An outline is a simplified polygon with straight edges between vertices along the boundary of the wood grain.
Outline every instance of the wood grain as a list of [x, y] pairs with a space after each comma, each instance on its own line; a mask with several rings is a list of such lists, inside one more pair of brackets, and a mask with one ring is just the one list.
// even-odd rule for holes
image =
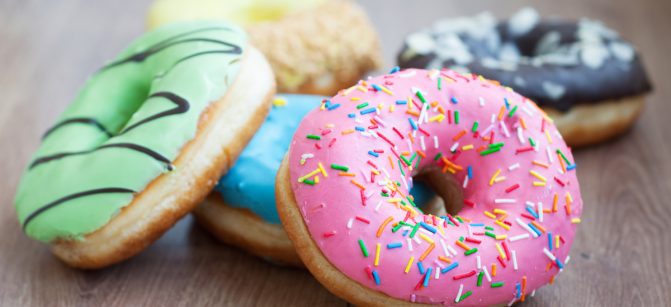
[[[0, 0], [0, 95], [0, 168], [3, 172], [0, 183], [0, 306], [93, 305], [250, 305], [338, 306], [347, 304], [326, 291], [305, 271], [275, 266], [230, 247], [220, 245], [187, 217], [153, 246], [134, 259], [108, 269], [92, 272], [73, 270], [58, 262], [43, 245], [29, 239], [21, 232], [12, 201], [21, 171], [39, 142], [39, 137], [71, 100], [88, 76], [144, 30], [144, 17], [149, 1], [101, 1], [67, 0], [62, 1]], [[671, 130], [667, 127], [671, 113], [671, 90], [668, 79], [671, 75], [671, 39], [667, 33], [671, 26], [671, 2], [667, 0], [513, 1], [433, 1], [370, 0], [362, 2], [381, 34], [387, 67], [393, 66], [395, 54], [406, 34], [440, 17], [472, 14], [487, 9], [504, 18], [522, 6], [532, 4], [545, 14], [573, 17], [588, 16], [603, 20], [633, 42], [641, 52], [655, 86], [643, 116], [631, 132], [615, 141], [575, 152], [585, 205], [583, 219], [571, 255], [572, 261], [553, 286], [542, 288], [524, 306], [662, 306], [671, 303], [671, 260], [671, 240], [667, 234], [671, 216]]]

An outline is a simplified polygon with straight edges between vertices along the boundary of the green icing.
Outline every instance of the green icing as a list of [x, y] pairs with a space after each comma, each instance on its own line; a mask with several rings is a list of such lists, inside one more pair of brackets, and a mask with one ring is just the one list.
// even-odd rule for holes
[[[187, 142], [194, 138], [201, 112], [213, 101], [221, 97], [237, 74], [242, 51], [246, 46], [246, 35], [239, 29], [226, 23], [198, 21], [173, 24], [159, 28], [139, 38], [114, 61], [94, 74], [74, 101], [60, 117], [56, 125], [50, 130], [21, 179], [15, 201], [18, 217], [28, 236], [47, 243], [58, 238], [78, 239], [102, 227], [132, 200], [134, 194], [130, 191], [141, 192], [148, 183], [160, 175], [170, 171], [169, 163], [161, 162], [160, 157], [173, 161]], [[154, 156], [131, 148], [106, 146], [119, 143], [140, 146], [154, 152]], [[38, 163], [44, 157], [58, 158]], [[177, 101], [189, 103], [178, 108]], [[164, 93], [157, 97], [149, 97], [157, 93]], [[86, 194], [96, 190], [98, 194]], [[104, 129], [97, 126], [93, 122], [99, 123]], [[123, 130], [137, 124], [133, 129]], [[111, 132], [111, 138], [104, 130]]]

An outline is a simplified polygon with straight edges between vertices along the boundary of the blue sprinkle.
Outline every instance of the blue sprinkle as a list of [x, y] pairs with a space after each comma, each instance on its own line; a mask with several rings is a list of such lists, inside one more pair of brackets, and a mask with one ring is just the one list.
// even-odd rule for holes
[[538, 235], [536, 236], [541, 236], [542, 232], [541, 234], [540, 230], [537, 229], [533, 224], [529, 223], [528, 226]]
[[427, 230], [435, 234], [437, 230], [433, 227], [429, 225], [422, 221], [420, 221], [420, 226], [421, 226]]
[[417, 264], [420, 274], [424, 274], [425, 273], [425, 269], [422, 262], [417, 262]]
[[534, 210], [529, 207], [526, 207], [526, 209], [530, 214], [536, 218], [539, 218], [539, 216]]
[[444, 274], [450, 271], [458, 266], [458, 262], [455, 262], [450, 265], [446, 267], [441, 270], [441, 273]]
[[375, 107], [371, 107], [371, 108], [360, 111], [360, 114], [363, 115], [376, 112], [376, 108]]
[[407, 101], [405, 100], [397, 100], [396, 103], [398, 105], [403, 105], [407, 104]]
[[428, 287], [429, 286], [429, 282], [432, 271], [432, 269], [430, 266], [427, 270], [426, 274], [424, 278], [423, 285], [424, 287]]
[[521, 294], [521, 286], [519, 282], [516, 285], [516, 298], [520, 298]]
[[356, 117], [355, 113], [349, 113], [347, 116], [350, 118], [355, 118]]
[[572, 170], [574, 170], [577, 166], [576, 164], [573, 164], [569, 165], [566, 167], [567, 171]]
[[365, 131], [365, 128], [359, 126], [355, 126], [355, 130], [359, 131], [363, 131], [361, 132]]
[[414, 130], [418, 130], [418, 127], [412, 118], [408, 118], [408, 120], [410, 124]]
[[335, 105], [331, 105], [327, 106], [327, 109], [330, 111], [336, 109], [342, 105], [340, 104], [333, 104]]
[[506, 109], [509, 109], [510, 107], [510, 105], [507, 98], [504, 98], [504, 101]]
[[549, 251], [552, 251], [553, 247], [552, 240], [552, 233], [549, 232], [548, 235], [548, 243]]
[[559, 269], [563, 269], [564, 266], [563, 265], [559, 259], [556, 259], [555, 261], [557, 265], [559, 268]]
[[486, 225], [483, 223], [471, 223], [470, 226], [475, 227], [483, 227]]
[[382, 91], [381, 87], [375, 84], [372, 84], [372, 87], [377, 91]]
[[472, 167], [469, 165], [467, 168], [467, 170], [468, 178], [471, 179], [473, 178]]
[[379, 286], [381, 283], [378, 273], [376, 270], [373, 270], [372, 273], [374, 279], [377, 286]]
[[368, 154], [375, 157], [379, 157], [379, 154], [373, 151], [368, 151]]
[[393, 67], [389, 73], [390, 74], [396, 73], [396, 72], [400, 71], [400, 67], [398, 66], [394, 66], [396, 67]]
[[391, 243], [387, 244], [387, 248], [390, 249], [398, 248], [402, 247], [402, 243], [400, 242], [394, 242], [396, 243]]
[[409, 232], [410, 231], [406, 229], [403, 233], [402, 236], [406, 236]]
[[453, 96], [454, 97], [450, 97], [452, 98], [450, 99], [453, 104], [457, 104], [458, 102], [457, 98]]

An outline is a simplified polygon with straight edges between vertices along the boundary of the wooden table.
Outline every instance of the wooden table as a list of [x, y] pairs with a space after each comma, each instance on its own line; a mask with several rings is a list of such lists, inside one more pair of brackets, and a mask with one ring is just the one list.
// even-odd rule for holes
[[[0, 4], [0, 142], [0, 200], [0, 305], [193, 305], [213, 304], [238, 305], [343, 305], [347, 304], [326, 291], [306, 271], [275, 266], [217, 242], [188, 217], [144, 252], [131, 260], [104, 270], [87, 272], [70, 269], [51, 256], [46, 246], [29, 239], [23, 234], [15, 216], [12, 200], [21, 171], [38, 145], [40, 136], [70, 101], [88, 76], [104, 62], [117, 54], [129, 41], [143, 32], [147, 1], [101, 1], [67, 0], [60, 1], [2, 0]], [[671, 242], [668, 223], [671, 219], [671, 130], [665, 124], [671, 124], [671, 89], [668, 79], [671, 75], [671, 38], [671, 4], [668, 0], [446, 1], [369, 0], [364, 3], [381, 34], [388, 68], [393, 65], [395, 55], [405, 34], [440, 17], [472, 14], [488, 8], [503, 18], [527, 3], [535, 5], [542, 13], [571, 17], [588, 16], [601, 19], [632, 40], [642, 54], [656, 88], [641, 119], [630, 133], [612, 142], [575, 152], [585, 205], [583, 220], [571, 253], [572, 261], [555, 285], [543, 288], [525, 305], [608, 306], [657, 306], [671, 304]]]

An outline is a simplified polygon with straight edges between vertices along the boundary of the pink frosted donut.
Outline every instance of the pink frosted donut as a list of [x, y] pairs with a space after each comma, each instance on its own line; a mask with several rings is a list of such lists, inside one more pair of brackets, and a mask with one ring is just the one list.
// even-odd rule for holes
[[[383, 305], [413, 302], [450, 305], [486, 305], [515, 303], [546, 283], [552, 283], [569, 259], [569, 251], [582, 210], [582, 202], [572, 154], [553, 123], [533, 102], [493, 81], [474, 75], [463, 75], [453, 71], [409, 69], [370, 79], [343, 91], [305, 117], [294, 136], [292, 145], [277, 177], [278, 207], [282, 221], [300, 256], [317, 279], [334, 293], [355, 304]], [[446, 201], [449, 214], [442, 216], [422, 213], [407, 195], [414, 175], [430, 174], [430, 183]]]

